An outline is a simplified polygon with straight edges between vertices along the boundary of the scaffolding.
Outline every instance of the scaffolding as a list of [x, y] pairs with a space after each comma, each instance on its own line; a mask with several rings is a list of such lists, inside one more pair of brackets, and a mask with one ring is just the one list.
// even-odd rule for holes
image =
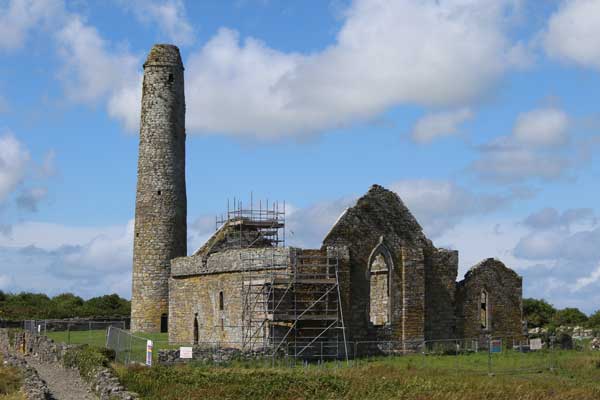
[[[285, 356], [296, 359], [321, 361], [347, 359], [348, 355], [342, 310], [339, 283], [339, 264], [337, 254], [324, 254], [319, 251], [311, 251], [291, 249], [287, 255], [276, 254], [257, 256], [251, 253], [244, 255], [243, 264], [249, 267], [243, 272], [243, 345], [246, 350], [268, 350], [273, 357]], [[257, 271], [257, 266], [264, 268]]]
[[223, 229], [226, 247], [239, 249], [266, 248], [260, 252], [241, 252], [242, 274], [242, 303], [241, 333], [243, 349], [269, 354], [274, 358], [283, 356], [296, 359], [321, 361], [347, 359], [348, 355], [341, 301], [338, 254], [331, 251], [289, 249], [281, 251], [285, 244], [285, 203], [259, 201], [257, 208], [251, 196], [250, 207], [244, 207], [241, 201], [234, 199], [232, 206], [228, 200], [227, 213], [215, 219], [216, 230]]
[[226, 238], [227, 247], [232, 248], [271, 247], [276, 247], [285, 246], [285, 201], [282, 206], [279, 202], [265, 202], [259, 201], [257, 209], [251, 195], [250, 206], [245, 208], [241, 200], [233, 199], [233, 205], [231, 205], [229, 199], [227, 205], [227, 213], [216, 217], [215, 224], [217, 230], [227, 227], [225, 234]]

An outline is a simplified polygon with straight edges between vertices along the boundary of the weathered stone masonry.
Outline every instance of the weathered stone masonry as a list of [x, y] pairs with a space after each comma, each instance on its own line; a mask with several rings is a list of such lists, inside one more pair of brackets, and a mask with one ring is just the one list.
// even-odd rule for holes
[[157, 332], [161, 330], [161, 321], [165, 331], [168, 309], [168, 282], [170, 274], [170, 260], [187, 254], [186, 220], [187, 214], [185, 175], [185, 108], [183, 67], [178, 48], [170, 45], [154, 45], [144, 65], [144, 75], [142, 99], [135, 219], [131, 330], [139, 332]]
[[[168, 315], [169, 341], [185, 343], [208, 341], [221, 342], [241, 342], [243, 334], [243, 270], [250, 266], [240, 264], [243, 257], [273, 254], [291, 259], [291, 250], [328, 258], [333, 254], [338, 254], [340, 301], [347, 341], [383, 340], [404, 343], [460, 337], [471, 337], [492, 334], [521, 334], [521, 277], [497, 260], [489, 259], [474, 267], [460, 283], [456, 283], [459, 259], [457, 251], [436, 248], [423, 232], [422, 228], [397, 194], [376, 184], [339, 218], [324, 239], [320, 250], [276, 248], [256, 230], [242, 228], [236, 247], [227, 238], [234, 223], [244, 227], [243, 218], [224, 225], [193, 256], [186, 256], [185, 109], [183, 65], [177, 48], [169, 45], [155, 45], [145, 62], [140, 135], [134, 247], [132, 310], [132, 331], [156, 332], [166, 327]], [[256, 270], [275, 267], [256, 265]], [[289, 265], [279, 265], [275, 268], [290, 269]]]
[[[508, 268], [500, 261], [491, 258], [483, 261], [470, 269], [465, 276], [465, 279], [457, 284], [456, 300], [457, 312], [457, 329], [459, 337], [471, 338], [489, 334], [496, 336], [513, 336], [522, 334], [522, 278], [512, 270]], [[482, 302], [482, 293], [486, 299], [487, 304]]]

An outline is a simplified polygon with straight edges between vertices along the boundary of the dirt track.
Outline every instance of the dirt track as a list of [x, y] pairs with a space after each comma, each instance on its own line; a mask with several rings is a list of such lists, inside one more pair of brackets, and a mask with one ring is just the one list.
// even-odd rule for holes
[[68, 369], [63, 368], [60, 364], [43, 363], [29, 357], [28, 362], [30, 366], [36, 369], [40, 377], [45, 380], [55, 400], [99, 400], [94, 394], [90, 392], [89, 386], [82, 380], [79, 374], [76, 370]]

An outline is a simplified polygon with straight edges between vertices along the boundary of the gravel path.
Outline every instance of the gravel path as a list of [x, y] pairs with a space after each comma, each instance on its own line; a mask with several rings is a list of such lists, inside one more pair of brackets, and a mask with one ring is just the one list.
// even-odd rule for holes
[[28, 358], [28, 362], [30, 366], [36, 369], [40, 377], [45, 380], [55, 400], [99, 400], [96, 396], [90, 392], [89, 386], [82, 380], [77, 370], [67, 369], [58, 364], [47, 363], [43, 363], [36, 359]]

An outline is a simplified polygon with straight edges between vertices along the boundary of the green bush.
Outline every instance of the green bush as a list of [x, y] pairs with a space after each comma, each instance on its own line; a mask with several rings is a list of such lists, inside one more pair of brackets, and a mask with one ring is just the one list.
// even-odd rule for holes
[[588, 328], [594, 329], [595, 332], [600, 330], [600, 310], [598, 310], [592, 314], [588, 319], [587, 324], [586, 324]]
[[91, 317], [98, 316], [107, 317], [130, 316], [130, 301], [115, 294], [100, 296], [85, 300], [71, 293], [63, 293], [51, 298], [44, 294], [23, 292], [16, 294], [5, 293], [0, 290], [0, 319], [12, 320], [33, 319], [58, 319], [80, 317]]
[[529, 328], [542, 327], [550, 322], [557, 310], [553, 306], [542, 299], [525, 298], [523, 301], [523, 318], [528, 321]]
[[86, 379], [90, 379], [95, 370], [100, 367], [108, 367], [111, 360], [110, 359], [109, 354], [105, 349], [88, 346], [84, 346], [82, 347], [74, 348], [67, 351], [63, 359], [63, 365], [68, 368], [77, 368], [82, 376]]
[[553, 321], [555, 325], [560, 326], [570, 326], [581, 325], [586, 323], [588, 319], [587, 315], [582, 312], [576, 308], [566, 308], [557, 311], [553, 317]]

